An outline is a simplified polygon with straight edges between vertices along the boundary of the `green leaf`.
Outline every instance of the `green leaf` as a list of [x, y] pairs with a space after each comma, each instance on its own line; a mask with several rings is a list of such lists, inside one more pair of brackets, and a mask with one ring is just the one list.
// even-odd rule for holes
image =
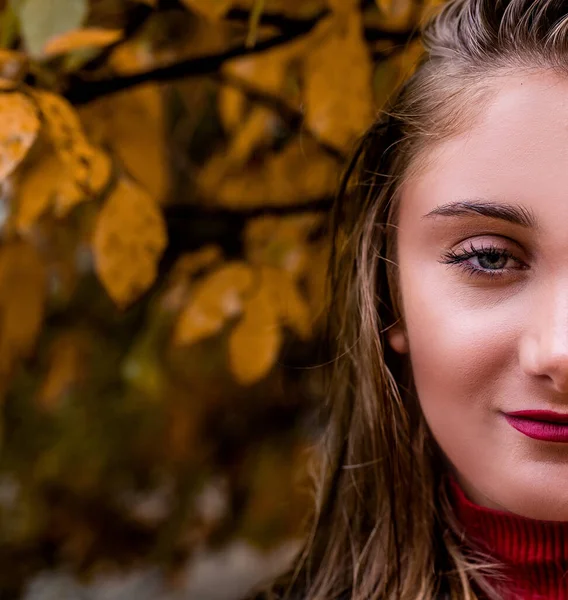
[[26, 48], [32, 57], [41, 57], [44, 46], [52, 38], [77, 28], [82, 25], [87, 16], [88, 10], [88, 0], [21, 0], [14, 5], [20, 19], [22, 34]]

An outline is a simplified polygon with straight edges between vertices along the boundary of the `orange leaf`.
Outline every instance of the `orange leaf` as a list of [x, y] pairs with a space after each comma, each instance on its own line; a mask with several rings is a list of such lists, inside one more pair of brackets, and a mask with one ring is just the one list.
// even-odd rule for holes
[[166, 246], [166, 230], [162, 215], [149, 195], [138, 185], [122, 178], [109, 196], [98, 217], [93, 238], [93, 249], [97, 274], [110, 296], [118, 306], [124, 307], [136, 300], [154, 282], [157, 272], [157, 264]]
[[29, 229], [52, 206], [57, 186], [65, 176], [63, 167], [56, 154], [52, 152], [46, 152], [32, 165], [21, 174], [21, 181], [18, 187], [15, 216], [16, 226], [19, 231], [23, 232]]
[[329, 32], [326, 38], [308, 54], [304, 66], [306, 113], [306, 121], [309, 128], [322, 140], [342, 150], [346, 150], [373, 120], [372, 62], [363, 35], [362, 18], [357, 10], [343, 16], [335, 15], [326, 20], [322, 25], [328, 24]]
[[29, 63], [29, 58], [25, 53], [17, 51], [5, 49], [0, 49], [0, 89], [12, 89], [23, 80], [28, 71]]
[[46, 296], [46, 276], [45, 267], [35, 248], [25, 242], [17, 241], [0, 248], [0, 380], [8, 375], [17, 360], [28, 357], [32, 351], [43, 320], [44, 308]]
[[[353, 10], [357, 10], [360, 4], [359, 0], [327, 0], [330, 8], [335, 12], [344, 14], [348, 12]], [[385, 0], [377, 0], [380, 2]]]
[[240, 313], [242, 309], [242, 296], [253, 283], [253, 273], [250, 267], [244, 263], [235, 261], [224, 265], [208, 275], [200, 281], [194, 294], [178, 319], [174, 334], [174, 343], [181, 345], [189, 345], [220, 331], [227, 319]]
[[19, 183], [17, 187], [16, 217], [15, 221], [18, 231], [24, 232], [34, 225], [41, 216], [49, 210], [53, 210], [57, 217], [64, 217], [78, 204], [89, 199], [102, 190], [110, 176], [111, 165], [109, 157], [101, 151], [96, 151], [90, 156], [91, 166], [90, 179], [86, 182], [87, 186], [81, 186], [76, 182], [69, 168], [67, 169], [50, 145], [46, 150], [42, 151], [38, 158], [25, 168], [19, 175]]
[[229, 359], [231, 372], [242, 385], [249, 385], [263, 378], [270, 371], [278, 356], [282, 340], [282, 335], [278, 321], [278, 313], [269, 287], [262, 281], [255, 291], [245, 302], [244, 317], [235, 327], [232, 331], [229, 340]]
[[224, 16], [233, 3], [233, 0], [182, 0], [182, 3], [187, 7], [211, 19], [218, 19]]
[[[94, 196], [99, 193], [109, 180], [111, 170], [109, 158], [97, 148], [93, 146], [85, 136], [79, 116], [72, 105], [59, 95], [42, 90], [35, 90], [33, 94], [40, 108], [46, 127], [49, 140], [55, 149], [60, 159], [73, 179], [75, 186], [81, 190], [87, 196]], [[77, 202], [73, 200], [61, 203], [59, 207], [61, 214], [66, 212]], [[71, 194], [72, 197], [76, 196], [81, 194]]]
[[40, 126], [38, 111], [31, 100], [23, 94], [18, 92], [9, 92], [0, 94], [0, 181], [4, 180], [21, 162], [36, 139]]
[[128, 175], [146, 189], [155, 201], [159, 203], [164, 199], [168, 191], [169, 181], [169, 165], [165, 134], [165, 114], [161, 90], [157, 85], [148, 84], [98, 100], [82, 108], [80, 114], [84, 124], [92, 139], [97, 143], [111, 148]]
[[261, 267], [263, 285], [265, 285], [275, 307], [280, 319], [294, 331], [301, 339], [305, 340], [309, 339], [311, 332], [311, 321], [309, 305], [300, 293], [292, 275], [284, 270], [271, 267]]
[[69, 52], [86, 48], [103, 48], [115, 43], [123, 37], [124, 32], [120, 29], [88, 28], [82, 28], [66, 32], [49, 40], [44, 47], [43, 52], [44, 56], [49, 57]]
[[340, 169], [338, 161], [320, 148], [315, 140], [303, 138], [291, 142], [278, 152], [265, 154], [263, 159], [244, 168], [240, 165], [227, 164], [225, 151], [215, 155], [203, 169], [199, 175], [198, 184], [201, 193], [212, 203], [237, 208], [287, 204], [307, 201], [332, 194], [335, 190]]
[[245, 235], [247, 259], [252, 263], [259, 265], [270, 265], [286, 271], [296, 276], [300, 275], [306, 268], [307, 252], [307, 238], [321, 222], [321, 215], [311, 214], [282, 218], [265, 216], [252, 220], [248, 223]]
[[64, 331], [52, 343], [49, 350], [49, 363], [46, 377], [37, 395], [37, 402], [45, 410], [52, 411], [57, 408], [64, 394], [84, 380], [87, 369], [90, 339], [84, 332], [76, 331]]
[[182, 255], [178, 260], [172, 270], [172, 276], [174, 279], [181, 278], [191, 278], [199, 271], [216, 263], [221, 259], [222, 255], [221, 249], [217, 246], [213, 245], [208, 245], [195, 252]]

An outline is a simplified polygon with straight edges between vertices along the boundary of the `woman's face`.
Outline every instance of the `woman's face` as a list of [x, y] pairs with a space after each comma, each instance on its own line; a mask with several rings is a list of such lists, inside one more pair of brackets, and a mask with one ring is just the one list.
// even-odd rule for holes
[[405, 331], [393, 329], [390, 342], [399, 353], [409, 351], [416, 388], [426, 421], [469, 496], [479, 504], [539, 519], [568, 520], [568, 442], [537, 440], [515, 429], [503, 414], [523, 410], [548, 410], [568, 415], [568, 79], [543, 73], [502, 77], [497, 83], [499, 90], [471, 130], [434, 148], [430, 165], [402, 188], [398, 236], [398, 259]]

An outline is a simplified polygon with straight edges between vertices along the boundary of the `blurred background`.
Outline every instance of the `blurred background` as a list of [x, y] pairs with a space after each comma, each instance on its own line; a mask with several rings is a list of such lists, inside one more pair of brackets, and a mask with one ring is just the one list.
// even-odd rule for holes
[[425, 0], [0, 0], [0, 598], [88, 600], [238, 600], [258, 583], [285, 570], [299, 548], [312, 502], [310, 476], [318, 463], [318, 438], [325, 423], [323, 366], [330, 358], [323, 342], [327, 302], [325, 280], [329, 243], [327, 219], [341, 172], [357, 137], [371, 124], [397, 85], [410, 74], [421, 50], [416, 27], [438, 1]]

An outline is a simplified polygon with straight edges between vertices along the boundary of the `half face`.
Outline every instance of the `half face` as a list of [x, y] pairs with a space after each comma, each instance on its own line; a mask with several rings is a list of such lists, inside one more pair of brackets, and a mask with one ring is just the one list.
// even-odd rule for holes
[[473, 127], [466, 133], [440, 144], [432, 152], [428, 167], [405, 184], [401, 190], [398, 238], [398, 261], [405, 331], [391, 330], [391, 345], [400, 352], [408, 351], [419, 400], [428, 425], [469, 496], [479, 504], [535, 518], [568, 521], [568, 422], [565, 426], [516, 421], [526, 432], [519, 431], [505, 415], [514, 411], [543, 410], [568, 415], [568, 80], [542, 71], [537, 74], [504, 76], [496, 82], [498, 92]]

